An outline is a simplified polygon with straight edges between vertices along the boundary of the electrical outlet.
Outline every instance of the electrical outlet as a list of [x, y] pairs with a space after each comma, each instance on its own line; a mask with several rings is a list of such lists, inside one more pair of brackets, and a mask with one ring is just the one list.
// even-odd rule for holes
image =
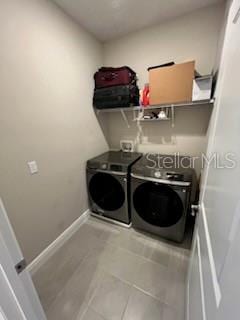
[[121, 150], [125, 152], [133, 152], [134, 150], [134, 144], [132, 140], [121, 140], [120, 143]]
[[36, 161], [30, 161], [27, 163], [29, 168], [30, 174], [34, 174], [38, 173], [38, 167]]

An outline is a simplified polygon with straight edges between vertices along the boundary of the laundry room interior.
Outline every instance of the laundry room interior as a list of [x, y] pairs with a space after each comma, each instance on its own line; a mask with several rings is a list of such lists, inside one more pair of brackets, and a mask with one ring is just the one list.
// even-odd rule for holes
[[[0, 320], [36, 320], [225, 320], [231, 309], [237, 310], [237, 301], [229, 299], [230, 293], [237, 297], [240, 284], [229, 283], [228, 274], [233, 274], [239, 260], [233, 265], [231, 257], [238, 260], [237, 249], [239, 194], [238, 181], [240, 152], [237, 147], [238, 120], [240, 116], [237, 84], [240, 71], [239, 57], [240, 49], [240, 4], [239, 0], [168, 1], [158, 0], [141, 1], [111, 0], [9, 0], [1, 3], [0, 18], [1, 111], [0, 124], [0, 240], [0, 289], [6, 298], [0, 301]], [[231, 311], [230, 320], [237, 320], [237, 311]]]

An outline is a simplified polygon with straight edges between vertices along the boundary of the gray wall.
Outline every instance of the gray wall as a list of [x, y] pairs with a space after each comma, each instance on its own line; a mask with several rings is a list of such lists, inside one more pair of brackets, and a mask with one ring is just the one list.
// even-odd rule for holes
[[[214, 67], [217, 54], [218, 42], [219, 36], [223, 21], [225, 5], [222, 4], [209, 7], [161, 24], [157, 26], [133, 33], [119, 39], [108, 42], [104, 46], [104, 64], [107, 66], [113, 66], [130, 65], [138, 74], [140, 88], [148, 81], [148, 76], [147, 67], [160, 64], [173, 60], [178, 63], [190, 60], [196, 60], [196, 69], [203, 74], [209, 74]], [[137, 150], [144, 152], [159, 152], [167, 154], [177, 152], [194, 156], [198, 156], [205, 151], [207, 138], [206, 137], [209, 119], [211, 114], [211, 107], [205, 106], [190, 108], [182, 108], [176, 111], [176, 123], [175, 128], [171, 128], [169, 122], [143, 123], [141, 127], [143, 134], [143, 138], [136, 146]], [[102, 115], [100, 119], [102, 125], [105, 129], [107, 139], [111, 148], [119, 148], [119, 141], [122, 139], [129, 139], [136, 140], [139, 133], [139, 128], [132, 121], [132, 113], [128, 114], [131, 126], [128, 130], [120, 114], [114, 113]], [[199, 166], [196, 171], [200, 172]]]
[[[0, 134], [0, 195], [3, 199], [9, 216], [24, 254], [28, 262], [34, 258], [88, 208], [85, 181], [85, 163], [87, 159], [100, 153], [107, 149], [107, 144], [92, 109], [93, 73], [102, 63], [102, 45], [94, 39], [71, 20], [52, 3], [44, 0], [8, 0], [1, 2], [0, 19], [0, 37], [1, 41], [0, 58], [0, 95], [1, 99]], [[39, 167], [39, 174], [30, 176], [27, 166], [28, 160], [36, 160]]]

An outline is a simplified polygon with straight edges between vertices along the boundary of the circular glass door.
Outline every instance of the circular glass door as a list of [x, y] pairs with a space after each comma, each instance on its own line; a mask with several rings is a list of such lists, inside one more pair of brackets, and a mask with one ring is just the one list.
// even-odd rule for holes
[[135, 191], [133, 195], [133, 204], [135, 209], [140, 217], [145, 221], [155, 226], [164, 227], [169, 227], [177, 223], [181, 218], [183, 214], [184, 210], [182, 202], [180, 198], [176, 192], [168, 186], [160, 184], [156, 184], [152, 182], [147, 182], [140, 185]]
[[122, 207], [125, 200], [125, 194], [122, 186], [118, 180], [111, 175], [106, 173], [95, 173], [91, 179], [89, 185], [89, 192], [91, 196], [93, 201], [102, 209], [108, 211], [113, 211], [117, 210]]

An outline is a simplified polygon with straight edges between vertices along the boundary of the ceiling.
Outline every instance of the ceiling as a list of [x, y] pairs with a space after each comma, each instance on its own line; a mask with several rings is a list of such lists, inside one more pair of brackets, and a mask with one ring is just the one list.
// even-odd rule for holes
[[167, 20], [193, 11], [216, 3], [222, 2], [222, 0], [53, 0], [86, 29], [101, 41], [105, 41], [122, 36], [128, 33], [147, 27], [152, 26]]

